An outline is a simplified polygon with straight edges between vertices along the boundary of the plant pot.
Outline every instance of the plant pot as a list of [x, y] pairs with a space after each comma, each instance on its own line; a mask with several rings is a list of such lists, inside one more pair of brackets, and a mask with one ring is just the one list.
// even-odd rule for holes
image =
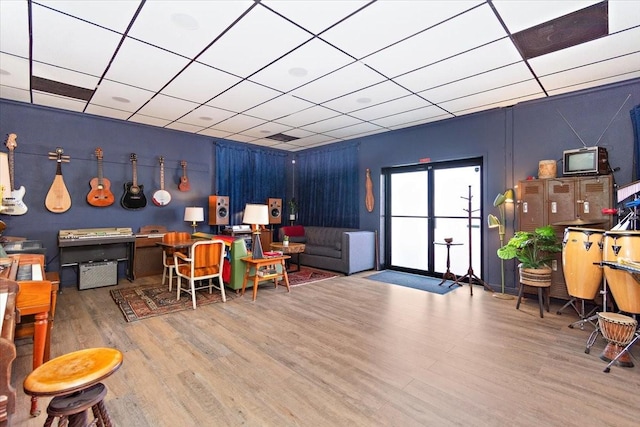
[[283, 241], [282, 243], [284, 247], [288, 247], [289, 245], [289, 241], [287, 240], [288, 241]]
[[520, 283], [525, 285], [539, 287], [543, 287], [550, 286], [551, 282], [552, 270], [550, 267], [534, 268], [527, 268], [519, 267], [520, 279]]
[[296, 216], [295, 214], [291, 214], [289, 215], [290, 221], [294, 221], [296, 220]]

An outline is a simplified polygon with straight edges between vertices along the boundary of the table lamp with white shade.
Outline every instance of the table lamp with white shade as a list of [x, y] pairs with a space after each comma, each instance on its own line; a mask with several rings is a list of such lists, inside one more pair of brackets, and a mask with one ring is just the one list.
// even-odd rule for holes
[[191, 226], [193, 227], [193, 232], [196, 232], [197, 223], [204, 221], [204, 207], [185, 207], [184, 221], [191, 222]]
[[243, 217], [243, 223], [251, 225], [253, 230], [252, 251], [252, 259], [260, 259], [264, 258], [260, 238], [260, 225], [269, 225], [269, 215], [268, 206], [265, 204], [246, 204]]

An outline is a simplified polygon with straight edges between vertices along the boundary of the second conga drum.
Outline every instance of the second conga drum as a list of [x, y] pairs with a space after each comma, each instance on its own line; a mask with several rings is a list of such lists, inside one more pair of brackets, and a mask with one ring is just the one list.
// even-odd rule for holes
[[[608, 286], [619, 309], [624, 312], [635, 314], [640, 314], [640, 286], [629, 272], [605, 266], [604, 271]], [[604, 236], [603, 245], [603, 261], [618, 262], [618, 258], [625, 258], [634, 261], [640, 261], [640, 231], [619, 231], [606, 231]]]
[[606, 230], [595, 229], [567, 227], [564, 234], [562, 255], [563, 271], [568, 293], [571, 297], [587, 300], [593, 300], [596, 296], [602, 282], [603, 273], [598, 264], [602, 259], [602, 239]]

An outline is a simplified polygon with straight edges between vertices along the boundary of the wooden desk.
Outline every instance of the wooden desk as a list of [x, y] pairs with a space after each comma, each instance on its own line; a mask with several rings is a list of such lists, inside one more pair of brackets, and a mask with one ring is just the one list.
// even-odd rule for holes
[[[283, 278], [288, 292], [290, 292], [289, 282], [285, 262], [291, 256], [285, 255], [281, 256], [257, 259], [254, 259], [250, 256], [242, 258], [246, 265], [246, 269], [242, 288], [241, 295], [244, 295], [247, 283], [250, 278], [253, 279], [253, 294], [252, 301], [256, 300], [259, 282], [273, 279], [276, 287], [278, 286], [278, 280], [281, 276]], [[282, 272], [278, 273], [266, 274], [261, 277], [258, 273], [261, 267], [275, 266], [276, 265], [282, 265]], [[255, 267], [255, 274], [250, 276], [251, 267]]]
[[201, 241], [204, 239], [190, 239], [188, 240], [169, 243], [167, 242], [156, 242], [155, 244], [162, 247], [166, 248], [177, 249], [182, 249], [191, 247], [193, 244], [199, 241]]

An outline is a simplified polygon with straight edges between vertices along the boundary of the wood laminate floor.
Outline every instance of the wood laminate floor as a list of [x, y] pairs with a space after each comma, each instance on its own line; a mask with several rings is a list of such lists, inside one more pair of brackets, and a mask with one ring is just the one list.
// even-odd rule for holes
[[[557, 316], [558, 304], [552, 305], [551, 312], [540, 318], [536, 298], [526, 300], [518, 311], [514, 301], [499, 300], [476, 285], [473, 297], [466, 286], [443, 296], [364, 279], [372, 271], [292, 288], [292, 292], [262, 284], [254, 303], [250, 294], [229, 301], [127, 324], [110, 296], [111, 287], [79, 291], [65, 286], [59, 297], [52, 343], [52, 357], [82, 348], [104, 346], [119, 348], [125, 355], [121, 369], [104, 381], [108, 389], [106, 404], [117, 426], [543, 426], [640, 426], [640, 345], [633, 349], [637, 367], [631, 368], [613, 367], [610, 373], [602, 373], [605, 363], [598, 357], [606, 343], [600, 336], [589, 355], [583, 351], [592, 326], [587, 325], [584, 330], [567, 328], [578, 316], [568, 310]], [[17, 409], [12, 419], [13, 426], [43, 426], [48, 399], [40, 399], [41, 416], [29, 418], [29, 397], [22, 392], [22, 381], [30, 370], [32, 343], [25, 339], [17, 342], [18, 356], [13, 368], [13, 382], [18, 390]], [[123, 287], [159, 281], [159, 276], [118, 284]]]

